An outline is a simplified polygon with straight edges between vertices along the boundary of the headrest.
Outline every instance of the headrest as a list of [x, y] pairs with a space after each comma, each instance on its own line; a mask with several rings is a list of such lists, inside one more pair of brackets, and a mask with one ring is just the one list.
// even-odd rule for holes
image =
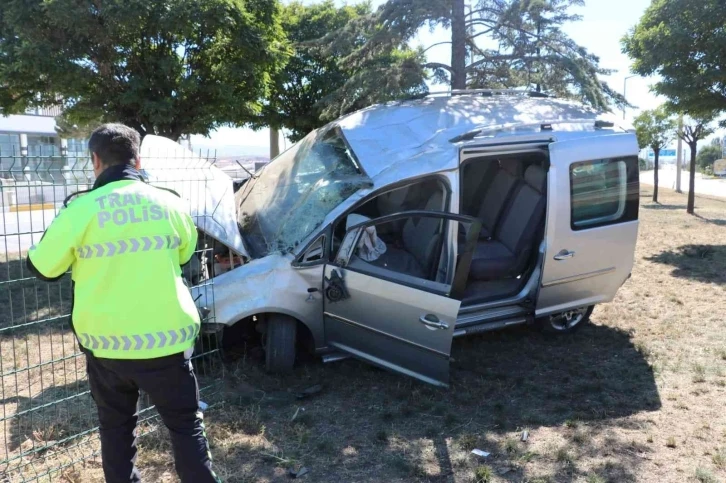
[[408, 193], [410, 189], [410, 185], [406, 185], [383, 194], [379, 199], [381, 200], [385, 197], [387, 202], [393, 205], [402, 206], [406, 200]]
[[499, 163], [501, 169], [515, 177], [521, 177], [522, 165], [520, 161], [515, 159], [508, 159], [503, 161], [500, 160]]
[[525, 182], [532, 187], [537, 191], [541, 193], [544, 192], [547, 175], [546, 171], [542, 167], [535, 165], [531, 165], [526, 169], [524, 176]]
[[352, 213], [347, 216], [346, 223], [346, 231], [348, 230], [353, 226], [363, 223], [370, 220], [370, 218], [363, 215]]

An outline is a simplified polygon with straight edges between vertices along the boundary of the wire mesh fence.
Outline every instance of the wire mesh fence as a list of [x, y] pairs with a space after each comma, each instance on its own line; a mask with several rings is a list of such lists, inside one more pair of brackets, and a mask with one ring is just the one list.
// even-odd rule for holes
[[[39, 240], [69, 196], [93, 188], [94, 176], [90, 159], [85, 156], [36, 156], [4, 155], [0, 161], [0, 405], [0, 482], [50, 481], [59, 479], [67, 467], [100, 455], [96, 410], [90, 394], [86, 374], [85, 358], [71, 329], [72, 289], [70, 272], [57, 282], [48, 283], [35, 279], [26, 267], [25, 258], [28, 249]], [[151, 156], [144, 161], [157, 167], [148, 176], [151, 184], [183, 191], [182, 196], [196, 216], [206, 216], [208, 197], [193, 195], [217, 189], [213, 156], [183, 156], [158, 153], [158, 162]], [[196, 344], [194, 359], [200, 385], [200, 397], [212, 407], [216, 401], [223, 371], [219, 351], [213, 303], [203, 311], [203, 326]], [[189, 286], [204, 293], [206, 300], [213, 301], [213, 254], [219, 244], [200, 231], [197, 253], [182, 272]], [[142, 394], [139, 410], [139, 433], [145, 434], [159, 428], [159, 420], [151, 402]]]

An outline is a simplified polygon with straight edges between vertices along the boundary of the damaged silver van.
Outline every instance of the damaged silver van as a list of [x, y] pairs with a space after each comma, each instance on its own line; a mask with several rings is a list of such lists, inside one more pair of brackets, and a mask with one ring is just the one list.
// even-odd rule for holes
[[[556, 333], [569, 333], [586, 323], [595, 305], [611, 301], [631, 273], [638, 228], [639, 180], [636, 136], [604, 115], [577, 103], [516, 91], [464, 91], [371, 107], [344, 117], [312, 133], [272, 161], [234, 193], [231, 180], [217, 171], [205, 194], [192, 195], [181, 186], [182, 196], [193, 198], [198, 228], [214, 239], [214, 246], [201, 247], [219, 257], [200, 257], [198, 275], [213, 285], [215, 290], [192, 289], [199, 306], [213, 308], [213, 323], [224, 328], [225, 345], [247, 330], [262, 334], [267, 368], [272, 371], [290, 370], [304, 341], [327, 361], [349, 356], [437, 385], [447, 385], [452, 338], [528, 323]], [[141, 149], [166, 147], [170, 141], [147, 136]], [[149, 169], [159, 182], [162, 170]]]

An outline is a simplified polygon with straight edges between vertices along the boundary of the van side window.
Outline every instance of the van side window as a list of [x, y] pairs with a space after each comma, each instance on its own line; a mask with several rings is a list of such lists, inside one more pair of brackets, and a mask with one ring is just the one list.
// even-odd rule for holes
[[607, 159], [573, 163], [570, 168], [571, 200], [571, 226], [574, 231], [636, 220], [638, 216], [639, 183], [638, 176], [638, 165], [637, 156], [618, 159]]

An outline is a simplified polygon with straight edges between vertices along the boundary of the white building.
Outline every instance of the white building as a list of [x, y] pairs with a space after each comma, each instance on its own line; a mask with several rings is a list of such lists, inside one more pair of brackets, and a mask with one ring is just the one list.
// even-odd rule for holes
[[86, 141], [81, 139], [63, 139], [59, 137], [56, 131], [55, 117], [61, 114], [60, 108], [48, 108], [44, 109], [30, 109], [25, 114], [4, 116], [0, 113], [0, 178], [17, 178], [25, 172], [27, 178], [29, 172], [32, 177], [47, 178], [46, 173], [55, 172], [61, 172], [63, 166], [73, 165], [78, 157], [86, 157]]

